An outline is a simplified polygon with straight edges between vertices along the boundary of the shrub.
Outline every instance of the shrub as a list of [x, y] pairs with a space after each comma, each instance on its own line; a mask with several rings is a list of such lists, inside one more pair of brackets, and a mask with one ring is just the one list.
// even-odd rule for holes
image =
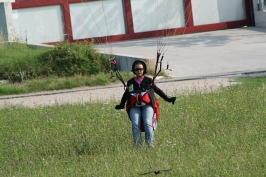
[[50, 76], [58, 76], [60, 77], [80, 75], [94, 75], [103, 72], [110, 72], [110, 60], [108, 55], [99, 54], [94, 48], [93, 42], [89, 43], [85, 41], [82, 42], [74, 43], [61, 43], [57, 45], [53, 48], [46, 48], [36, 49], [32, 48], [25, 44], [18, 43], [4, 44], [0, 44], [0, 50], [1, 54], [0, 59], [0, 79], [7, 80], [11, 82], [22, 82], [25, 80]]
[[60, 77], [65, 76], [84, 75], [88, 75], [97, 74], [101, 72], [106, 72], [110, 69], [108, 56], [103, 55], [98, 53], [94, 48], [93, 43], [89, 43], [85, 41], [81, 42], [75, 43], [63, 43], [56, 45], [54, 49], [43, 54], [38, 59], [42, 64], [43, 68], [40, 74], [48, 76], [51, 75], [55, 75]]

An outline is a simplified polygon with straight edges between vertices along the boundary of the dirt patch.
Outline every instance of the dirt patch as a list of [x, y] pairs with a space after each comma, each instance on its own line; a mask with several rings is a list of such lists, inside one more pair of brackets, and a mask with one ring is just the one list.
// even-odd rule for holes
[[[42, 92], [31, 94], [18, 95], [10, 96], [0, 97], [0, 109], [6, 108], [12, 106], [18, 106], [35, 107], [52, 105], [56, 104], [77, 103], [98, 102], [102, 102], [104, 103], [112, 101], [117, 101], [118, 104], [120, 100], [124, 91], [123, 85], [119, 83], [114, 85], [103, 87], [87, 87], [75, 89], [68, 90], [64, 90], [49, 92]], [[216, 90], [221, 87], [225, 87], [236, 83], [231, 82], [226, 78], [215, 78], [213, 79], [192, 80], [184, 81], [166, 81], [157, 83], [156, 85], [166, 92], [168, 96], [173, 96], [174, 94], [186, 92], [193, 90], [200, 90], [204, 91], [209, 90]]]

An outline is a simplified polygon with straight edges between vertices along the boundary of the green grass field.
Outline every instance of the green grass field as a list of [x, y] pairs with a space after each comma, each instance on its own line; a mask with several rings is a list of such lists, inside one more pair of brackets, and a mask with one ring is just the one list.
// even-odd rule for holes
[[[82, 87], [93, 86], [98, 86], [109, 85], [113, 83], [116, 83], [121, 82], [117, 79], [119, 78], [114, 77], [110, 80], [110, 74], [106, 74], [102, 73], [92, 76], [84, 76], [62, 77], [52, 77], [40, 79], [34, 79], [25, 81], [22, 83], [18, 83], [0, 84], [0, 96], [22, 94], [39, 92], [44, 91], [50, 91], [57, 90], [70, 89]], [[131, 73], [125, 72], [121, 72], [121, 74], [125, 80], [128, 79], [134, 75]]]
[[[248, 78], [239, 80], [244, 84], [223, 88], [219, 91], [207, 92], [194, 91], [181, 94], [176, 94], [177, 98], [176, 104], [172, 105], [161, 100], [161, 117], [158, 128], [155, 133], [156, 145], [155, 149], [148, 149], [145, 144], [142, 149], [135, 149], [133, 146], [130, 122], [124, 110], [118, 111], [114, 109], [116, 102], [106, 103], [94, 103], [32, 108], [14, 107], [1, 110], [0, 115], [1, 122], [0, 135], [0, 176], [10, 177], [17, 176], [49, 177], [82, 176], [86, 177], [91, 176], [97, 177], [110, 176], [139, 176], [138, 174], [152, 171], [173, 168], [168, 172], [163, 172], [158, 176], [216, 176], [266, 176], [266, 163], [265, 159], [266, 141], [266, 89], [264, 85], [266, 78]], [[153, 173], [146, 176], [153, 176]]]

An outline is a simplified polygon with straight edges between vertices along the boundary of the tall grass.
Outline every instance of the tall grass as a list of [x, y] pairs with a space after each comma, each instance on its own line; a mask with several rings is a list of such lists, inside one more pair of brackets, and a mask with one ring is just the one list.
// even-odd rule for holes
[[173, 168], [168, 172], [162, 172], [161, 176], [266, 176], [265, 152], [266, 148], [266, 119], [266, 105], [265, 78], [261, 79], [248, 79], [249, 84], [230, 86], [219, 91], [207, 92], [193, 91], [181, 94], [176, 94], [177, 100], [174, 106], [161, 100], [161, 117], [158, 128], [155, 133], [157, 146], [153, 149], [149, 149], [144, 144], [142, 149], [135, 149], [132, 144], [131, 125], [125, 111], [114, 111], [115, 102], [107, 103], [94, 102], [94, 103], [67, 105], [48, 107], [29, 108], [17, 107], [1, 110], [0, 115], [1, 124], [0, 133], [0, 176], [86, 176], [133, 176], [150, 171]]
[[[67, 89], [71, 89], [80, 87], [91, 86], [96, 86], [109, 85], [112, 83], [116, 83], [121, 82], [117, 79], [119, 78], [114, 77], [110, 79], [110, 74], [100, 73], [96, 75], [86, 76], [82, 76], [78, 75], [73, 77], [49, 77], [41, 79], [35, 79], [24, 81], [23, 83], [7, 84], [0, 84], [0, 96], [6, 95], [10, 95], [21, 94], [38, 92], [43, 91], [49, 91]], [[132, 74], [125, 72], [121, 72], [122, 77], [126, 80], [133, 76], [132, 75]]]
[[[74, 44], [62, 43], [53, 48], [34, 48], [22, 43], [15, 42], [13, 43], [0, 43], [0, 80], [8, 80], [9, 84], [0, 84], [0, 96], [5, 95], [22, 94], [42, 91], [46, 91], [64, 89], [70, 89], [80, 87], [88, 86], [107, 85], [114, 82], [118, 82], [118, 80], [115, 76], [110, 79], [109, 69], [110, 71], [110, 65], [107, 55], [97, 54], [92, 43], [82, 42]], [[133, 75], [127, 72], [121, 72], [124, 79], [127, 80]]]
[[51, 49], [47, 48], [34, 49], [26, 44], [14, 42], [15, 43], [1, 43], [0, 46], [0, 54], [1, 52], [0, 59], [0, 79], [4, 79], [9, 80], [13, 82], [15, 81], [19, 81], [23, 82], [25, 80], [30, 77], [36, 77], [36, 72], [41, 69], [42, 69], [43, 66], [36, 60], [37, 57], [42, 54]]
[[110, 57], [107, 55], [99, 54], [94, 48], [94, 44], [83, 41], [84, 42], [72, 43], [61, 43], [52, 48], [46, 48], [34, 49], [26, 44], [16, 43], [0, 43], [0, 66], [0, 79], [8, 80], [13, 83], [19, 82], [23, 82], [26, 80], [37, 79], [51, 77], [72, 77], [76, 75], [80, 75], [85, 76], [94, 75], [98, 74], [102, 72], [108, 73], [110, 69]]

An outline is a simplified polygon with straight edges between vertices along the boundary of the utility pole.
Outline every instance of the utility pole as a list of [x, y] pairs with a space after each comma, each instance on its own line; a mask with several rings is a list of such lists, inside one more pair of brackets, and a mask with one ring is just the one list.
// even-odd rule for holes
[[5, 41], [13, 41], [14, 39], [14, 31], [13, 22], [12, 11], [12, 7], [11, 3], [16, 1], [14, 0], [0, 0], [0, 42]]

